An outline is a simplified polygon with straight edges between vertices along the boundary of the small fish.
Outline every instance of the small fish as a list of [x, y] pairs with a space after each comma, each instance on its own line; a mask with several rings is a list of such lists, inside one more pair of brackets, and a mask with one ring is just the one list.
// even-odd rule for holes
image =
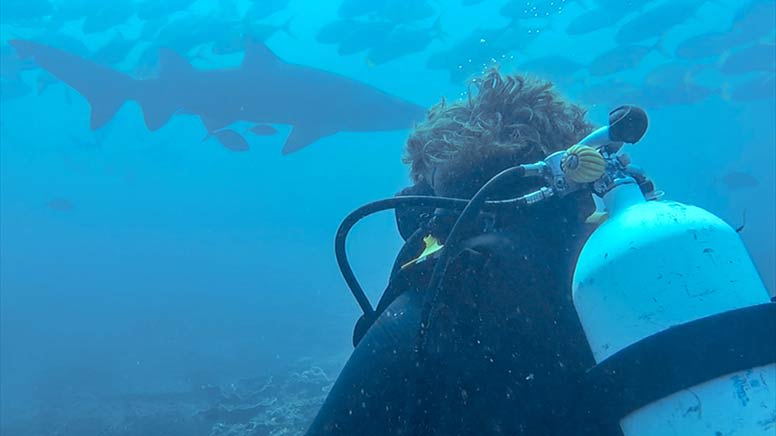
[[83, 33], [88, 35], [109, 30], [117, 26], [125, 24], [135, 13], [135, 6], [132, 0], [112, 0], [108, 3], [104, 3], [96, 7], [93, 12], [87, 15], [82, 25], [82, 29]]
[[291, 17], [279, 25], [259, 23], [248, 24], [245, 29], [245, 36], [248, 40], [264, 42], [277, 33], [282, 32], [292, 38], [296, 38], [296, 36], [292, 30], [291, 27], [295, 17]]
[[575, 17], [568, 25], [565, 31], [570, 35], [579, 35], [586, 34], [613, 26], [627, 15], [628, 11], [622, 11], [615, 9], [600, 7], [598, 8], [589, 10]]
[[593, 60], [587, 68], [591, 76], [601, 76], [608, 75], [636, 68], [646, 56], [657, 47], [652, 46], [632, 45], [621, 45], [600, 55]]
[[383, 8], [384, 8], [392, 1], [397, 1], [395, 0], [343, 0], [338, 9], [338, 15], [343, 18], [352, 18], [377, 13]]
[[730, 190], [735, 190], [753, 188], [759, 185], [759, 181], [749, 173], [746, 172], [733, 170], [727, 173], [722, 177], [718, 177], [715, 181], [721, 183]]
[[632, 19], [621, 26], [616, 34], [615, 41], [619, 44], [629, 44], [638, 43], [653, 38], [661, 37], [664, 33], [685, 22], [694, 16], [697, 11], [707, 0], [665, 0], [663, 3], [636, 16]]
[[451, 81], [455, 83], [463, 82], [473, 75], [485, 69], [499, 64], [503, 62], [508, 62], [514, 57], [510, 54], [517, 50], [522, 50], [529, 46], [541, 33], [541, 29], [527, 28], [516, 23], [512, 23], [504, 27], [494, 28], [477, 28], [464, 38], [450, 48], [434, 54], [429, 57], [426, 63], [427, 68], [434, 70], [445, 70], [449, 72]]
[[772, 0], [751, 0], [740, 9], [735, 16], [731, 27], [730, 32], [735, 34], [742, 44], [752, 42], [768, 35], [773, 34], [776, 29], [776, 3]]
[[416, 28], [408, 26], [399, 26], [387, 35], [381, 44], [370, 49], [367, 55], [367, 62], [373, 66], [380, 65], [399, 58], [405, 56], [423, 51], [437, 38], [444, 34], [440, 29], [439, 19], [431, 28]]
[[73, 204], [69, 200], [62, 198], [54, 198], [47, 203], [47, 207], [53, 210], [62, 212], [69, 211], [73, 209]]
[[49, 0], [3, 0], [0, 10], [0, 20], [5, 24], [14, 24], [23, 23], [28, 24], [40, 20], [54, 12], [54, 8]]
[[293, 18], [289, 18], [283, 25], [275, 25], [260, 23], [251, 24], [243, 28], [237, 27], [222, 35], [219, 39], [214, 41], [211, 48], [212, 53], [218, 55], [226, 55], [239, 53], [245, 51], [245, 41], [251, 41], [264, 42], [280, 31], [284, 32], [291, 37], [295, 37], [290, 28]]
[[363, 22], [352, 19], [339, 19], [325, 25], [318, 30], [315, 37], [316, 41], [322, 44], [338, 44], [347, 38], [363, 25]]
[[721, 72], [729, 75], [744, 74], [754, 72], [767, 72], [776, 73], [776, 44], [770, 42], [758, 44], [736, 51], [727, 56], [720, 67]]
[[245, 18], [251, 20], [260, 20], [268, 17], [287, 8], [289, 4], [290, 0], [252, 0], [252, 4], [246, 13]]
[[203, 142], [211, 138], [211, 137], [215, 138], [226, 148], [232, 151], [239, 152], [249, 151], [250, 146], [243, 136], [231, 129], [222, 129], [209, 133], [203, 140]]
[[696, 75], [710, 66], [694, 63], [689, 64], [685, 63], [670, 62], [656, 67], [646, 74], [644, 82], [648, 87], [659, 87], [669, 85], [669, 84], [678, 86], [694, 84]]
[[631, 83], [618, 80], [608, 80], [604, 82], [585, 86], [579, 91], [574, 96], [587, 105], [602, 105], [606, 107], [614, 107], [618, 102], [627, 101], [640, 101], [643, 93], [643, 88]]
[[[52, 31], [56, 31], [66, 23], [82, 19], [95, 11], [95, 4], [94, 0], [68, 0], [58, 2], [56, 7], [51, 16], [47, 28]], [[4, 2], [2, 6], [6, 6]]]
[[256, 135], [261, 136], [271, 136], [276, 134], [277, 130], [273, 126], [265, 124], [257, 124], [249, 130]]
[[353, 18], [369, 16], [375, 19], [380, 20], [389, 21], [395, 24], [406, 24], [427, 19], [433, 16], [436, 12], [436, 8], [431, 4], [429, 0], [343, 0], [338, 10], [339, 17], [344, 18]]
[[564, 56], [552, 55], [535, 58], [518, 65], [517, 69], [523, 72], [532, 73], [552, 80], [559, 83], [569, 81], [573, 75], [585, 66]]
[[175, 13], [187, 10], [196, 0], [145, 0], [137, 5], [137, 15], [140, 20], [150, 20], [156, 17], [166, 17]]
[[364, 22], [356, 28], [346, 37], [341, 40], [338, 47], [338, 54], [344, 56], [358, 53], [384, 44], [395, 27], [394, 23], [384, 22]]
[[188, 54], [194, 49], [213, 42], [222, 40], [228, 37], [242, 32], [243, 22], [224, 19], [219, 16], [214, 16], [188, 14], [167, 23], [152, 40], [152, 47], [148, 47], [148, 51], [157, 51], [161, 46], [183, 54]]
[[661, 107], [690, 105], [698, 103], [713, 95], [717, 94], [717, 91], [694, 83], [671, 83], [656, 85], [650, 85], [645, 83], [642, 87], [640, 100], [647, 109], [656, 109]]
[[102, 64], [113, 65], [122, 62], [135, 46], [136, 41], [129, 40], [120, 32], [116, 32], [114, 38], [95, 52], [91, 57], [94, 60]]
[[711, 32], [686, 39], [679, 44], [676, 49], [676, 56], [683, 59], [694, 60], [712, 57], [718, 57], [724, 54], [726, 51], [736, 47], [740, 43], [740, 39], [735, 33], [729, 32]]
[[769, 74], [765, 74], [756, 76], [732, 89], [732, 91], [726, 92], [725, 96], [727, 100], [732, 100], [740, 102], [746, 102], [762, 100], [773, 102], [776, 95], [776, 76]]
[[430, 0], [391, 0], [386, 3], [384, 7], [380, 8], [375, 16], [376, 19], [388, 21], [397, 25], [402, 24], [409, 24], [425, 20], [436, 15], [436, 7], [432, 4]]

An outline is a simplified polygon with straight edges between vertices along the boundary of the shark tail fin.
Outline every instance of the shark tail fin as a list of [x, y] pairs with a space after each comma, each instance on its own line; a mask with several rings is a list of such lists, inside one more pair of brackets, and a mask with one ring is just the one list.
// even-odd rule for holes
[[13, 40], [9, 42], [15, 49], [21, 58], [33, 58], [36, 64], [74, 89], [88, 101], [91, 107], [90, 126], [93, 130], [101, 127], [113, 118], [116, 113], [126, 101], [134, 98], [135, 81], [129, 76], [73, 54], [48, 46], [27, 40]]

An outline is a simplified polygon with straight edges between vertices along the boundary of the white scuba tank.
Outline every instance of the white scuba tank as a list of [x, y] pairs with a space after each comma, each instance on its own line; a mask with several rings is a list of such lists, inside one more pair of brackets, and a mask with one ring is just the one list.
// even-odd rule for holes
[[[580, 254], [573, 279], [573, 300], [596, 362], [600, 363], [627, 346], [673, 326], [731, 310], [769, 302], [769, 295], [737, 233], [721, 219], [700, 208], [669, 201], [646, 201], [638, 185], [627, 180], [606, 193], [603, 199], [609, 217], [592, 234]], [[723, 376], [673, 394], [632, 412], [620, 421], [625, 436], [776, 435], [776, 363]]]

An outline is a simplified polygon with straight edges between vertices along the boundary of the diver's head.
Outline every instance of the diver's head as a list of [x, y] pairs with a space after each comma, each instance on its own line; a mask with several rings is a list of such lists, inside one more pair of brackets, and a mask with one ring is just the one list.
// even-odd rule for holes
[[[593, 129], [585, 119], [586, 111], [578, 106], [567, 102], [554, 91], [552, 83], [530, 79], [520, 76], [503, 76], [495, 69], [472, 81], [468, 99], [448, 105], [444, 99], [430, 110], [425, 121], [416, 126], [406, 145], [404, 161], [411, 166], [410, 175], [415, 182], [425, 182], [432, 186], [437, 196], [469, 198], [489, 179], [503, 169], [520, 164], [537, 162], [554, 152], [575, 144]], [[526, 192], [511, 192], [512, 197]]]

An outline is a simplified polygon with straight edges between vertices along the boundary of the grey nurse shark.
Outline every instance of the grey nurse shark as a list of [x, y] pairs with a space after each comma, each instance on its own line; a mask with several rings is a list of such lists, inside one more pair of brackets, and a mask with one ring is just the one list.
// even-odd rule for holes
[[284, 62], [263, 44], [252, 42], [247, 44], [243, 62], [239, 68], [218, 70], [197, 70], [183, 57], [168, 49], [160, 49], [158, 78], [139, 80], [65, 51], [29, 40], [12, 40], [11, 44], [22, 58], [32, 58], [36, 64], [73, 88], [86, 98], [91, 106], [91, 128], [96, 129], [107, 123], [126, 101], [135, 100], [140, 104], [147, 127], [152, 131], [159, 129], [176, 113], [194, 114], [200, 117], [210, 134], [215, 134], [235, 122], [243, 121], [261, 124], [281, 124], [294, 126], [283, 148], [283, 154], [295, 152], [321, 138], [340, 132], [360, 132], [407, 129], [424, 117], [424, 109], [420, 106], [390, 95], [363, 83], [326, 71]]

